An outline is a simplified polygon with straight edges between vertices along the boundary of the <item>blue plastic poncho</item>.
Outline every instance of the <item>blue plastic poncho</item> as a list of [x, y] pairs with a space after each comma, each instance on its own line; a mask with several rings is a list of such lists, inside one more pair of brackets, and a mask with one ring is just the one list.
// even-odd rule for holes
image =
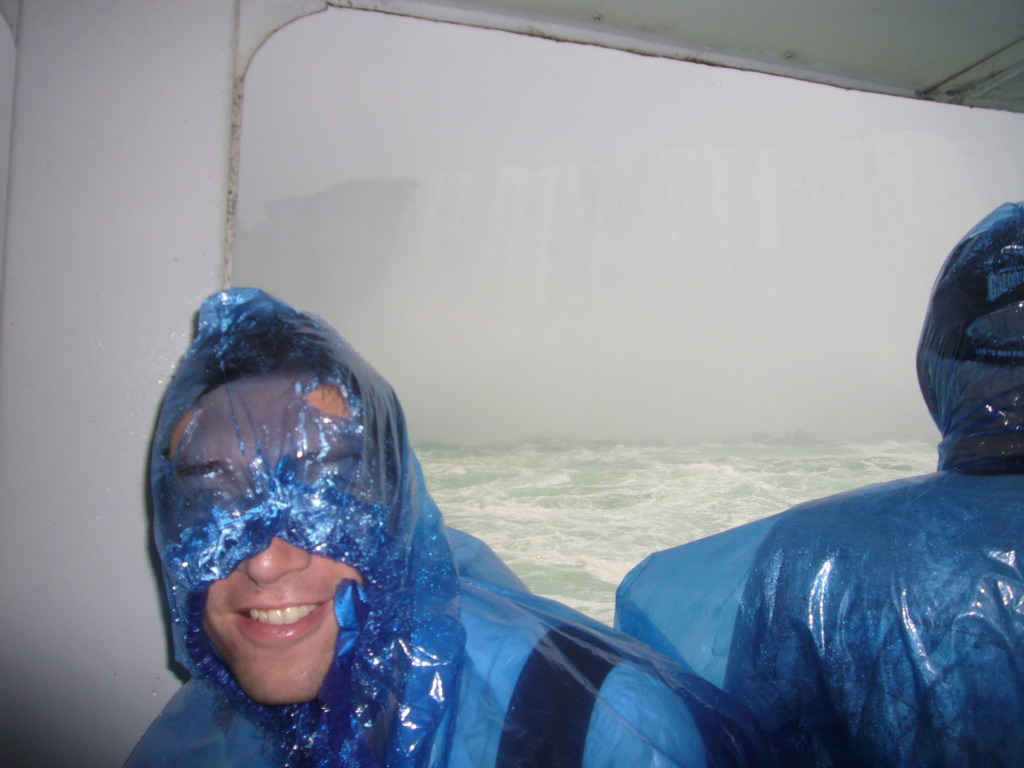
[[[173, 622], [176, 656], [193, 676], [152, 726], [129, 760], [129, 766], [449, 766], [463, 768], [530, 766], [757, 766], [767, 751], [742, 708], [679, 664], [552, 601], [533, 596], [487, 547], [471, 536], [444, 528], [407, 439], [402, 411], [390, 387], [326, 324], [254, 289], [235, 289], [210, 297], [200, 311], [198, 332], [167, 393], [152, 446], [151, 475], [156, 534]], [[249, 697], [203, 626], [212, 585], [249, 570], [274, 540], [355, 568], [362, 580], [339, 580], [333, 606], [340, 631], [329, 668], [312, 702], [261, 705]], [[342, 395], [346, 413], [323, 412], [310, 397], [326, 387]]]
[[926, 401], [942, 434], [938, 473], [865, 488], [797, 506], [781, 514], [649, 557], [629, 574], [618, 591], [617, 622], [624, 631], [689, 660], [698, 671], [750, 706], [786, 766], [1017, 766], [1024, 757], [1024, 581], [1020, 562], [1024, 545], [1024, 205], [1002, 206], [966, 235], [947, 260], [936, 282], [918, 353], [919, 377]]

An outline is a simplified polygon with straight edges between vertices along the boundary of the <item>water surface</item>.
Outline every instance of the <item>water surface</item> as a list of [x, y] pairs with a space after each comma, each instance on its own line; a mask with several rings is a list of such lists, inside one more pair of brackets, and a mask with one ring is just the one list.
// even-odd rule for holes
[[449, 524], [483, 538], [535, 592], [559, 600], [595, 618], [611, 623], [614, 609], [614, 590], [628, 570], [649, 553], [690, 541], [787, 509], [796, 503], [865, 485], [934, 471], [936, 457], [934, 442], [921, 440], [849, 440], [796, 435], [698, 443], [640, 443], [541, 441], [479, 446], [423, 444], [417, 447], [429, 488]]

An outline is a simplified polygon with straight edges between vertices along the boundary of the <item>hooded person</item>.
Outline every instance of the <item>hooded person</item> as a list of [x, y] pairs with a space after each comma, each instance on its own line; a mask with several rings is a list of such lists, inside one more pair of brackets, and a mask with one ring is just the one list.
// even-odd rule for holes
[[1005, 204], [969, 232], [946, 260], [934, 287], [918, 351], [917, 368], [923, 395], [942, 434], [937, 473], [873, 486], [802, 504], [781, 514], [648, 557], [626, 577], [617, 594], [617, 625], [658, 648], [685, 656], [698, 672], [750, 706], [786, 766], [956, 766], [1019, 766], [1024, 758], [1024, 579], [1020, 568], [1024, 551], [1024, 204]]
[[154, 437], [150, 468], [155, 534], [167, 590], [176, 658], [192, 676], [145, 734], [128, 766], [378, 766], [475, 768], [525, 766], [738, 766], [763, 764], [764, 746], [744, 709], [680, 664], [553, 601], [533, 596], [484, 543], [444, 526], [408, 441], [403, 413], [390, 386], [325, 323], [255, 289], [232, 289], [207, 298], [200, 311], [197, 334], [166, 393]]

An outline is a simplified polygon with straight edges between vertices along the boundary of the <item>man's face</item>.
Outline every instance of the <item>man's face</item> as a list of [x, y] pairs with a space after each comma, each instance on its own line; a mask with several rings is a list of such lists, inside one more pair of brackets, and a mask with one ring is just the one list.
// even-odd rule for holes
[[353, 567], [305, 551], [275, 536], [267, 549], [242, 563], [227, 577], [213, 583], [208, 592], [203, 621], [204, 630], [231, 670], [242, 689], [255, 701], [265, 704], [280, 704], [307, 701], [315, 698], [332, 660], [339, 627], [333, 609], [333, 600], [338, 584], [345, 579], [361, 581], [359, 573]]
[[[363, 581], [358, 571], [348, 565], [308, 552], [275, 536], [265, 550], [240, 563], [227, 577], [210, 584], [203, 616], [203, 628], [244, 691], [255, 701], [265, 704], [295, 703], [315, 698], [333, 658], [338, 625], [333, 608], [334, 595], [341, 580]], [[312, 409], [319, 419], [349, 419], [350, 413], [342, 393], [330, 385], [309, 392], [302, 403], [292, 380], [238, 381], [218, 388], [202, 398], [197, 409], [186, 415], [172, 435], [170, 450], [186, 473], [198, 466], [211, 481], [236, 490], [246, 484], [245, 469], [255, 462], [278, 462], [287, 452], [305, 450], [287, 442], [269, 447], [259, 437], [270, 430], [274, 435], [297, 432], [300, 420]]]

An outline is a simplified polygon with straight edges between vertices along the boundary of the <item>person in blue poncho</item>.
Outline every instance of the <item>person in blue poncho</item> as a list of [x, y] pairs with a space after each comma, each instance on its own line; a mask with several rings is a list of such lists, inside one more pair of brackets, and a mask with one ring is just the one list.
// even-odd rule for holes
[[917, 366], [922, 391], [942, 436], [937, 473], [860, 489], [800, 505], [778, 515], [652, 556], [631, 572], [618, 590], [617, 624], [666, 652], [680, 653], [706, 678], [721, 685], [753, 710], [785, 766], [866, 766], [991, 767], [1024, 765], [1024, 485], [1024, 204], [1002, 205], [967, 234], [947, 259], [935, 284], [918, 351]]
[[153, 441], [151, 472], [154, 525], [172, 617], [176, 657], [192, 676], [143, 737], [128, 766], [381, 766], [474, 768], [528, 766], [741, 766], [766, 764], [767, 750], [744, 710], [690, 671], [634, 641], [549, 600], [533, 596], [484, 544], [446, 526], [427, 491], [407, 438], [404, 417], [392, 389], [327, 324], [254, 289], [234, 289], [209, 297], [200, 310], [198, 333], [167, 391]]

